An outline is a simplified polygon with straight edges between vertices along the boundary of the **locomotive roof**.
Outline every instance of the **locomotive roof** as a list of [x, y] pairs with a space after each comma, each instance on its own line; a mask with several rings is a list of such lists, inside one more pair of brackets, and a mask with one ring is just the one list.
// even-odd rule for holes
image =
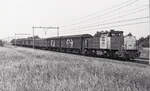
[[[80, 35], [68, 35], [68, 36], [50, 37], [50, 38], [35, 38], [35, 40], [43, 40], [43, 39], [58, 39], [58, 38], [77, 38], [77, 37], [83, 37], [86, 38], [86, 37], [92, 37], [92, 35], [89, 34], [80, 34]], [[17, 40], [19, 41], [19, 40], [33, 40], [32, 38], [19, 38], [19, 39], [16, 39]], [[15, 39], [14, 39], [15, 40]]]

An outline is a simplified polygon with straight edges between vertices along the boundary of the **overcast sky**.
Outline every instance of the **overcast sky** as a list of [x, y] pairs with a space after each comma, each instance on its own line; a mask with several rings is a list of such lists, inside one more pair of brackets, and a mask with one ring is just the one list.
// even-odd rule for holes
[[[141, 17], [146, 17], [149, 15], [148, 11], [148, 6], [149, 0], [1, 0], [0, 3], [0, 38], [13, 37], [15, 33], [21, 33], [32, 34], [32, 27], [33, 25], [38, 26], [54, 26], [52, 27], [59, 26], [60, 28], [60, 35], [76, 34], [87, 33], [93, 34], [97, 31], [113, 29], [117, 30], [121, 30], [125, 32], [125, 34], [129, 33], [130, 32], [138, 38], [142, 36], [147, 36], [149, 33], [149, 23], [145, 23], [127, 26], [114, 27], [114, 26], [119, 25], [124, 25], [132, 23], [144, 22], [148, 22], [148, 18], [140, 19], [133, 21], [114, 24], [111, 25], [100, 26], [104, 23], [109, 23], [122, 20], [127, 20], [136, 18]], [[47, 37], [56, 36], [57, 34], [56, 30], [54, 29], [47, 30], [41, 29], [36, 29], [35, 31], [35, 35], [39, 35], [41, 37]], [[125, 4], [130, 4], [123, 8], [123, 1], [124, 3]], [[90, 26], [95, 26], [93, 25], [99, 25], [95, 27], [87, 27]], [[120, 10], [116, 8], [121, 7]], [[134, 11], [138, 11], [134, 13]], [[98, 28], [96, 29], [93, 28]]]

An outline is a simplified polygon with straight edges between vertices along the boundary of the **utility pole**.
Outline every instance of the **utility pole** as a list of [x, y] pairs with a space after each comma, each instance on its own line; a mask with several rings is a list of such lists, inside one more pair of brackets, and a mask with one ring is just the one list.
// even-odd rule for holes
[[57, 37], [59, 37], [59, 27], [57, 27]]
[[[150, 0], [148, 0], [149, 2], [149, 10], [148, 8], [149, 14], [149, 25], [150, 23]], [[150, 24], [149, 26], [149, 31], [150, 29]], [[150, 41], [149, 39], [149, 43], [150, 45]], [[149, 63], [150, 65], [150, 61], [149, 59]], [[150, 59], [150, 54], [149, 57]], [[149, 33], [150, 35], [150, 32]]]
[[33, 49], [35, 46], [35, 42], [34, 44], [35, 40], [34, 35], [35, 30], [33, 30], [37, 28], [42, 29], [57, 29], [57, 37], [59, 37], [59, 27], [40, 27], [42, 26], [37, 27], [33, 26], [32, 28], [33, 34]]

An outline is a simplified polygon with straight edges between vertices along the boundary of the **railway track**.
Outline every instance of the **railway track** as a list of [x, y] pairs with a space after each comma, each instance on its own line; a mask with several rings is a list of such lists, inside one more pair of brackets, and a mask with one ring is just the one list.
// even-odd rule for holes
[[150, 64], [149, 61], [149, 59], [145, 59], [137, 58], [139, 59], [134, 59], [134, 62], [144, 64]]
[[[149, 60], [147, 59], [140, 59], [140, 58], [132, 60], [125, 60], [117, 58], [109, 58], [97, 56], [90, 55], [86, 56], [88, 55], [83, 55], [75, 53], [71, 53], [67, 52], [68, 53], [54, 51], [46, 50], [38, 49], [26, 48], [24, 49], [29, 49], [37, 51], [40, 50], [50, 52], [58, 53], [62, 53], [68, 55], [69, 53], [69, 56], [75, 56], [85, 58], [86, 57], [87, 58], [91, 58], [92, 61], [94, 57], [95, 58], [101, 61], [102, 60], [106, 61], [107, 62], [120, 63], [118, 64], [122, 63], [120, 64], [126, 64], [126, 65], [130, 64], [130, 65], [134, 64], [141, 65], [139, 64], [144, 65], [149, 65]], [[13, 49], [20, 48], [25, 48], [23, 47], [8, 47], [11, 48], [15, 48]], [[28, 54], [28, 53], [21, 51], [20, 52], [27, 54]]]
[[[66, 52], [59, 52], [62, 53], [71, 54], [75, 55], [88, 57], [97, 58], [110, 59], [123, 62], [136, 63], [140, 64], [144, 64], [149, 65], [149, 59], [139, 58], [134, 59], [130, 60], [123, 59], [117, 58], [110, 58], [101, 56], [91, 55], [84, 55], [76, 53]], [[46, 50], [47, 51], [57, 52], [58, 51]], [[40, 48], [39, 50], [41, 50]]]

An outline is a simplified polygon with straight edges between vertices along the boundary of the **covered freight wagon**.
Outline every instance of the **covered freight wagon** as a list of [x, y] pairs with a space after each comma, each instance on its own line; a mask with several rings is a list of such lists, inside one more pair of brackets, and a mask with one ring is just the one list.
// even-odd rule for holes
[[24, 39], [23, 42], [23, 46], [28, 47], [32, 47], [33, 45], [33, 39], [26, 38], [28, 39]]
[[60, 45], [60, 37], [51, 37], [53, 38], [49, 38], [45, 39], [47, 40], [47, 45], [48, 49], [52, 50], [56, 50], [59, 51], [61, 46]]
[[43, 49], [47, 49], [48, 47], [48, 43], [46, 39], [35, 39], [34, 42], [35, 47], [38, 48]]
[[81, 52], [84, 46], [84, 42], [86, 38], [88, 38], [93, 37], [89, 34], [80, 34], [82, 35], [78, 35], [66, 36], [62, 36], [61, 39], [61, 50], [68, 51], [70, 51]]

